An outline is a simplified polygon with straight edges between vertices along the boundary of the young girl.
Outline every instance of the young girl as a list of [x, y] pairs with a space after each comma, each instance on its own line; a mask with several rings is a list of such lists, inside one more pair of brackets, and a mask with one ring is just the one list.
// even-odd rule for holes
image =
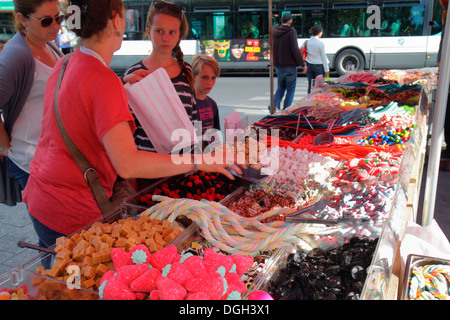
[[[152, 43], [153, 48], [151, 54], [146, 58], [130, 67], [124, 74], [123, 81], [131, 83], [138, 82], [152, 72], [161, 67], [165, 69], [171, 79], [173, 84], [188, 115], [192, 122], [197, 119], [197, 113], [195, 105], [194, 88], [194, 79], [190, 65], [183, 60], [184, 55], [179, 45], [181, 40], [187, 36], [189, 30], [187, 21], [181, 7], [171, 3], [163, 1], [154, 1], [150, 8], [147, 19], [147, 34]], [[134, 113], [136, 128], [134, 135], [136, 144], [140, 150], [155, 152], [157, 151], [143, 129]]]

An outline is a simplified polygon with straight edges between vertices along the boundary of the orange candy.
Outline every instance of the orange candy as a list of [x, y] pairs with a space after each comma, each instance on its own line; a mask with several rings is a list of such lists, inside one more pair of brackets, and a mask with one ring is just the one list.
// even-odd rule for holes
[[11, 294], [7, 292], [0, 292], [0, 300], [10, 300], [11, 296]]

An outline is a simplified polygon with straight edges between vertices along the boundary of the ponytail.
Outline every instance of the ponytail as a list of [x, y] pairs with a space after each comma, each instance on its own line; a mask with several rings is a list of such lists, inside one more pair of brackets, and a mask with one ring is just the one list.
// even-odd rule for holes
[[179, 41], [173, 50], [173, 52], [177, 61], [180, 66], [182, 71], [185, 75], [189, 83], [192, 90], [193, 92], [194, 90], [194, 77], [192, 71], [184, 60], [184, 55], [180, 47], [179, 43]]

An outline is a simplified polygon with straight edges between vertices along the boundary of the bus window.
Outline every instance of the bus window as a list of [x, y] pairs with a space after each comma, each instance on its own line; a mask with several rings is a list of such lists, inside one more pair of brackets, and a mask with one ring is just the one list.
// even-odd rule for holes
[[423, 35], [423, 29], [424, 7], [419, 5], [407, 6], [399, 6], [398, 4], [388, 3], [382, 9], [382, 14], [381, 35], [386, 36], [416, 36]]
[[318, 25], [322, 26], [324, 31], [324, 37], [327, 36], [326, 11], [322, 9], [316, 9], [312, 10], [306, 10], [302, 11], [302, 29], [297, 31], [300, 37], [310, 38], [310, 34], [309, 31], [311, 27], [317, 24]]
[[9, 40], [15, 33], [14, 18], [14, 14], [11, 12], [0, 12], [0, 39], [2, 39], [5, 41]]
[[370, 36], [370, 31], [366, 25], [367, 16], [366, 12], [367, 4], [359, 3], [334, 4], [328, 13], [328, 37], [355, 37]]
[[[217, 12], [212, 12], [209, 10], [200, 10], [196, 9], [191, 15], [190, 25], [192, 37], [194, 39], [206, 39], [204, 40], [213, 39], [231, 39], [233, 36], [233, 22], [232, 17], [230, 12], [219, 11]], [[228, 11], [230, 9], [222, 9]]]
[[141, 14], [139, 10], [135, 9], [127, 9], [126, 8], [124, 17], [125, 17], [126, 26], [125, 27], [124, 38], [128, 40], [134, 40], [141, 39], [142, 37], [142, 27], [140, 24], [140, 20], [139, 18]]
[[434, 35], [439, 33], [442, 32], [443, 26], [443, 20], [442, 22], [443, 14], [443, 10], [442, 6], [439, 1], [435, 1], [434, 5], [433, 16], [432, 20], [430, 21], [429, 22], [431, 26], [431, 35]]
[[236, 12], [236, 30], [236, 38], [247, 39], [269, 38], [268, 15], [268, 7], [258, 8], [254, 8], [250, 7], [240, 6], [239, 11]]

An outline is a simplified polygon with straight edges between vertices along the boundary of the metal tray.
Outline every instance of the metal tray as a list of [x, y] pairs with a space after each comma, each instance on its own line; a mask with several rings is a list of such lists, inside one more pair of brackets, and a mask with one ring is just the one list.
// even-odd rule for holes
[[432, 257], [421, 255], [410, 254], [407, 258], [406, 266], [404, 275], [403, 279], [403, 283], [401, 293], [401, 300], [408, 300], [408, 292], [411, 273], [413, 267], [428, 265], [442, 264], [446, 265], [450, 265], [450, 260], [440, 258]]

